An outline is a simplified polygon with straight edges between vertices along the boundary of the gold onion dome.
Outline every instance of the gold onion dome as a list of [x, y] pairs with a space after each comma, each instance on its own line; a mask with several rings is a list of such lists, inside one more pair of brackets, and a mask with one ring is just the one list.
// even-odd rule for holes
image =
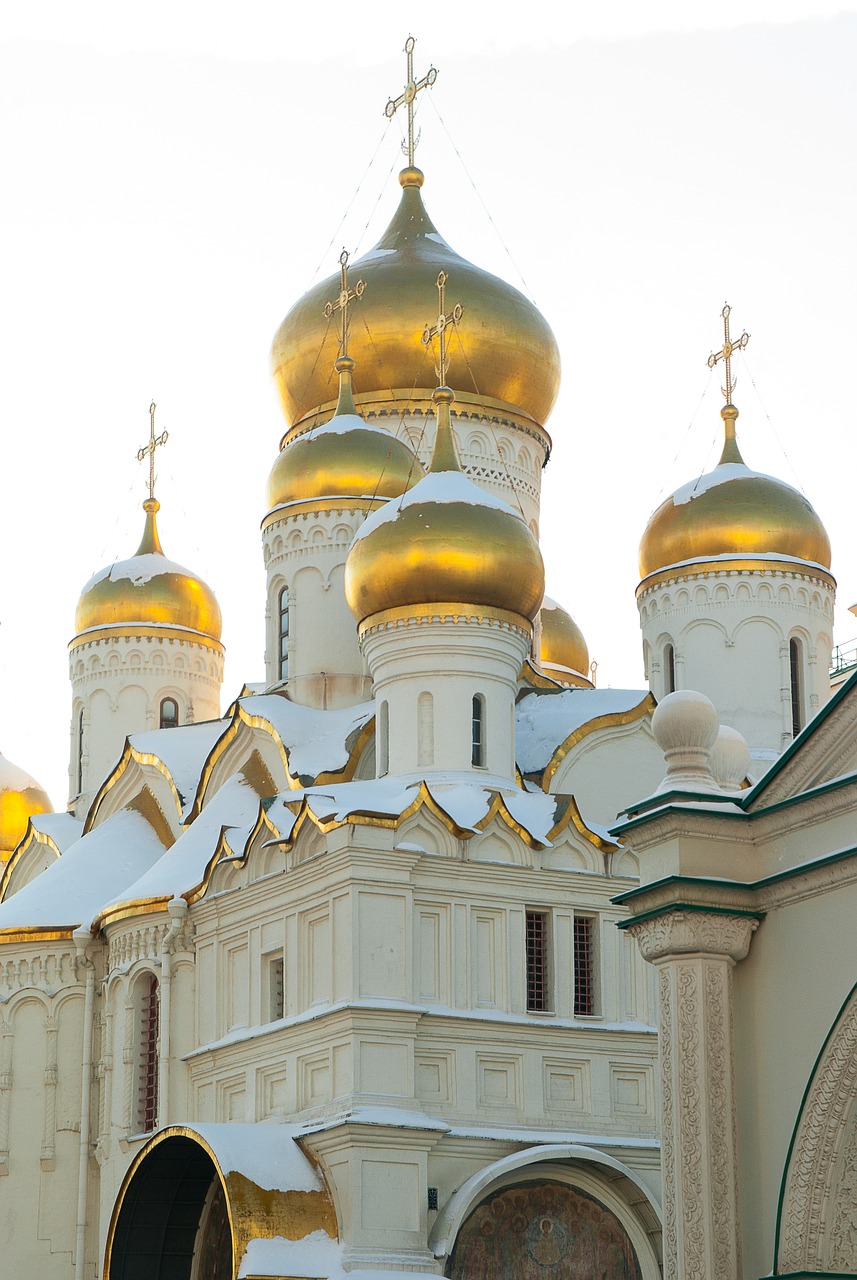
[[156, 499], [150, 497], [143, 504], [146, 515], [143, 537], [135, 555], [127, 560], [116, 562], [96, 573], [84, 587], [76, 609], [75, 625], [77, 634], [105, 628], [129, 629], [135, 626], [176, 628], [196, 633], [216, 642], [220, 640], [222, 624], [220, 608], [211, 589], [195, 574], [165, 557], [158, 537], [156, 514], [160, 506]]
[[[469, 332], [457, 382], [459, 400], [510, 407], [541, 424], [547, 420], [559, 390], [560, 362], [555, 336], [537, 308], [514, 287], [463, 259], [440, 236], [425, 209], [420, 192], [424, 174], [412, 166], [401, 172], [402, 198], [394, 218], [376, 246], [354, 264], [367, 288], [348, 346], [358, 365], [353, 386], [357, 404], [399, 404], [430, 399], [435, 384], [432, 360], [414, 361], [425, 326], [425, 297], [442, 269], [455, 279], [457, 296], [468, 316]], [[339, 289], [335, 276], [312, 288], [293, 307], [277, 330], [272, 347], [272, 369], [288, 422], [295, 424], [335, 401], [336, 386], [329, 372], [338, 346], [335, 326], [326, 327], [322, 317], [325, 300]]]
[[30, 818], [40, 814], [54, 812], [47, 794], [31, 776], [0, 754], [0, 859], [5, 860], [25, 836]]
[[355, 362], [350, 357], [341, 357], [335, 362], [340, 378], [340, 393], [335, 415], [328, 423], [288, 442], [279, 454], [269, 475], [267, 490], [268, 511], [295, 502], [326, 498], [363, 497], [388, 499], [400, 496], [423, 472], [413, 452], [405, 443], [379, 428], [368, 425], [356, 412], [351, 389], [351, 380]]
[[372, 513], [358, 532], [345, 563], [345, 590], [349, 606], [359, 622], [383, 610], [428, 604], [457, 603], [504, 610], [532, 620], [538, 612], [544, 593], [544, 566], [537, 542], [520, 513], [471, 482], [459, 469], [450, 421], [450, 406], [455, 396], [447, 386], [434, 391], [438, 430], [429, 471], [410, 491]]
[[578, 683], [568, 677], [580, 677], [589, 685], [589, 651], [582, 632], [570, 614], [552, 599], [545, 596], [540, 612], [541, 637], [540, 646], [540, 667], [561, 683]]
[[728, 403], [721, 411], [727, 432], [723, 452], [717, 467], [700, 478], [681, 487], [661, 504], [650, 518], [640, 544], [639, 563], [641, 579], [675, 564], [724, 558], [749, 559], [760, 557], [805, 561], [829, 570], [831, 559], [830, 541], [819, 517], [804, 495], [779, 480], [746, 467], [734, 436], [738, 410]]

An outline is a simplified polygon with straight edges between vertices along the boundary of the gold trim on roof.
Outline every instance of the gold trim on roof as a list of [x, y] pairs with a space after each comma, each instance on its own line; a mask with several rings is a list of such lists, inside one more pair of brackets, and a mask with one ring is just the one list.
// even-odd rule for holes
[[148, 626], [144, 624], [118, 623], [106, 626], [97, 626], [79, 633], [68, 643], [68, 648], [72, 650], [92, 642], [108, 639], [141, 638], [152, 638], [181, 641], [190, 644], [196, 644], [203, 648], [211, 650], [223, 656], [225, 652], [224, 646], [218, 641], [202, 632], [174, 626]]
[[785, 574], [817, 579], [832, 589], [836, 589], [836, 581], [830, 572], [814, 562], [791, 560], [731, 557], [723, 560], [690, 560], [676, 563], [657, 570], [642, 579], [636, 590], [637, 598], [654, 588], [673, 580], [727, 572]]
[[630, 724], [654, 712], [657, 702], [651, 693], [647, 693], [635, 707], [622, 712], [606, 713], [591, 720], [580, 726], [555, 748], [550, 760], [539, 776], [536, 772], [527, 777], [539, 777], [540, 786], [546, 793], [550, 793], [550, 782], [573, 747], [597, 730], [613, 726]]
[[561, 816], [549, 833], [551, 844], [557, 836], [571, 824], [580, 835], [593, 845], [601, 852], [614, 852], [621, 847], [620, 842], [608, 841], [588, 827], [580, 812], [576, 799], [572, 794], [565, 797], [557, 796], [558, 801], [565, 801]]
[[526, 635], [532, 635], [532, 623], [521, 614], [492, 606], [474, 605], [456, 602], [441, 602], [392, 607], [370, 615], [359, 625], [358, 633], [361, 637], [373, 630], [405, 622], [453, 622], [473, 620], [480, 623], [508, 625]]

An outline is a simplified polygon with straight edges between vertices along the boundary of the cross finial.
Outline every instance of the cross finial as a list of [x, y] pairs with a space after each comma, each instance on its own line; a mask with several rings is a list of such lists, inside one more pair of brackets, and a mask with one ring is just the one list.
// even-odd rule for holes
[[340, 268], [340, 293], [336, 302], [327, 302], [324, 308], [323, 313], [326, 319], [330, 320], [336, 311], [340, 310], [340, 357], [347, 357], [347, 316], [349, 302], [354, 298], [361, 298], [365, 290], [365, 283], [361, 278], [352, 290], [348, 289], [347, 266], [350, 256], [344, 248], [339, 258]]
[[407, 154], [409, 167], [414, 168], [414, 151], [419, 139], [414, 137], [414, 101], [419, 91], [434, 84], [438, 73], [432, 65], [425, 76], [417, 82], [414, 78], [413, 61], [414, 38], [409, 36], [404, 47], [407, 58], [407, 80], [403, 92], [396, 98], [389, 98], [385, 108], [385, 116], [390, 120], [401, 105], [407, 105], [408, 136], [406, 144], [402, 143], [402, 149]]
[[154, 463], [155, 451], [157, 447], [165, 445], [168, 439], [168, 433], [165, 429], [157, 438], [155, 434], [155, 419], [156, 405], [153, 400], [149, 405], [150, 421], [150, 439], [148, 444], [137, 451], [137, 461], [143, 461], [148, 454], [149, 460], [149, 479], [148, 484], [150, 501], [154, 500], [154, 484], [155, 480]]
[[745, 330], [740, 337], [733, 342], [730, 337], [730, 327], [729, 320], [731, 309], [728, 304], [724, 304], [721, 314], [724, 325], [724, 342], [721, 350], [710, 355], [707, 362], [709, 368], [713, 369], [721, 358], [725, 363], [726, 385], [721, 389], [728, 405], [732, 405], [732, 394], [737, 381], [732, 379], [731, 368], [731, 357], [736, 350], [745, 348], [749, 341], [750, 336]]
[[422, 342], [428, 346], [436, 335], [439, 339], [439, 362], [436, 370], [439, 386], [446, 386], [447, 362], [446, 332], [449, 327], [458, 325], [463, 313], [463, 309], [460, 303], [456, 304], [450, 313], [445, 313], [445, 286], [448, 279], [447, 273], [441, 269], [438, 275], [436, 283], [439, 297], [439, 308], [437, 320], [434, 325], [426, 325], [422, 337]]

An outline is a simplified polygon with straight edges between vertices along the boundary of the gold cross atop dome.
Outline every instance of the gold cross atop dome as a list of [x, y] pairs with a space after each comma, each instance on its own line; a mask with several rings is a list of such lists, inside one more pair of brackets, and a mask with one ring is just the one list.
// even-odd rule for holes
[[736, 350], [745, 348], [749, 341], [750, 336], [745, 330], [740, 337], [733, 342], [730, 337], [730, 327], [729, 320], [731, 309], [728, 304], [724, 304], [721, 314], [724, 324], [724, 342], [720, 351], [710, 354], [707, 361], [708, 368], [714, 369], [718, 361], [722, 359], [725, 363], [726, 385], [722, 389], [727, 405], [732, 405], [732, 393], [736, 384], [737, 380], [733, 381], [731, 373], [731, 357]]
[[157, 438], [155, 434], [155, 417], [156, 405], [154, 401], [149, 406], [150, 420], [150, 439], [147, 445], [139, 449], [136, 456], [139, 461], [143, 461], [148, 454], [149, 460], [149, 478], [148, 482], [149, 494], [149, 501], [154, 501], [154, 484], [155, 480], [154, 465], [155, 451], [157, 447], [164, 446], [168, 440], [168, 433], [165, 429]]
[[436, 369], [439, 386], [446, 386], [447, 363], [446, 330], [458, 324], [463, 314], [463, 309], [460, 303], [456, 304], [450, 313], [445, 313], [445, 286], [448, 279], [447, 272], [440, 270], [436, 282], [439, 298], [439, 310], [437, 319], [434, 325], [426, 325], [422, 337], [422, 343], [428, 346], [436, 335], [439, 339], [439, 362]]
[[340, 310], [340, 356], [347, 357], [347, 318], [349, 302], [355, 298], [361, 298], [365, 290], [365, 283], [361, 278], [352, 290], [348, 289], [347, 267], [350, 256], [344, 248], [339, 259], [341, 274], [341, 284], [339, 297], [336, 302], [327, 302], [323, 310], [326, 319], [331, 319], [336, 311]]
[[407, 114], [408, 128], [407, 145], [403, 144], [403, 150], [407, 154], [409, 167], [414, 168], [414, 151], [419, 139], [414, 137], [414, 102], [418, 92], [434, 84], [438, 73], [432, 65], [420, 81], [415, 81], [413, 67], [413, 52], [415, 41], [413, 37], [409, 36], [404, 47], [407, 58], [407, 81], [403, 92], [396, 98], [389, 98], [384, 111], [386, 118], [391, 120], [401, 105], [407, 105]]

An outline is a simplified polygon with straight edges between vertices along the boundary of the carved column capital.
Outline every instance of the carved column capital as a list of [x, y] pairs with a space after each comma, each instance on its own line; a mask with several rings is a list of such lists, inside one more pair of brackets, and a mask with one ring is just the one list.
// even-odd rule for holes
[[637, 941], [644, 959], [656, 965], [672, 957], [694, 954], [725, 958], [733, 965], [747, 955], [753, 933], [760, 922], [753, 916], [676, 907], [656, 916], [630, 924], [628, 931]]

